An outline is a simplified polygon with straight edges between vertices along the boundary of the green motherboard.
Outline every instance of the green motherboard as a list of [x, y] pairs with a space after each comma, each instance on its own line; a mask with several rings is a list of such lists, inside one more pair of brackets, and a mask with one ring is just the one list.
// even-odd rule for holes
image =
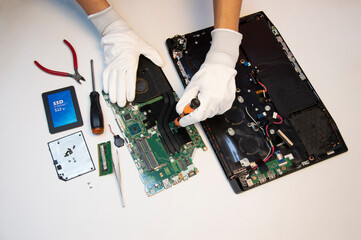
[[[150, 128], [147, 124], [147, 115], [151, 115], [151, 109], [147, 109], [147, 105], [160, 103], [164, 100], [162, 95], [143, 103], [135, 104], [130, 103], [121, 108], [115, 103], [111, 103], [108, 95], [103, 92], [104, 98], [114, 114], [118, 125], [126, 141], [127, 146], [140, 175], [142, 181], [145, 187], [145, 192], [149, 197], [163, 190], [171, 187], [194, 176], [198, 173], [198, 169], [193, 165], [192, 156], [195, 149], [201, 148], [205, 151], [207, 148], [194, 125], [188, 126], [185, 128], [179, 128], [175, 126], [173, 122], [168, 123], [169, 127], [173, 135], [179, 135], [182, 141], [181, 147], [177, 150], [171, 151], [165, 147], [164, 140], [161, 133], [156, 124]], [[176, 100], [177, 98], [176, 94], [173, 93]]]

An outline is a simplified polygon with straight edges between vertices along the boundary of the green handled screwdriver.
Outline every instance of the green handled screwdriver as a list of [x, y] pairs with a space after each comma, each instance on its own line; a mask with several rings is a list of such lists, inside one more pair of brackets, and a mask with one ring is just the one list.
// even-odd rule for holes
[[90, 116], [91, 126], [93, 134], [100, 134], [104, 132], [104, 127], [103, 116], [99, 100], [99, 93], [95, 90], [94, 71], [93, 64], [93, 60], [92, 58], [90, 62], [91, 66], [92, 84], [93, 90], [90, 94], [91, 105], [90, 112]]

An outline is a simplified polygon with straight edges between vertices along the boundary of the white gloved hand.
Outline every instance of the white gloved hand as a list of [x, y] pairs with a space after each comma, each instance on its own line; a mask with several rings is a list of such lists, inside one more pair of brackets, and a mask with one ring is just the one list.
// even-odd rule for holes
[[136, 75], [140, 53], [142, 54], [161, 67], [163, 65], [163, 61], [157, 51], [155, 50], [138, 36], [116, 12], [110, 7], [100, 12], [93, 14], [88, 17], [95, 26], [102, 37], [101, 43], [104, 49], [105, 63], [105, 68], [103, 74], [103, 89], [105, 93], [109, 93], [109, 98], [112, 103], [116, 102], [121, 107], [125, 106], [127, 101], [131, 102], [135, 99], [136, 83]]
[[176, 107], [178, 114], [182, 113], [185, 106], [190, 103], [192, 99], [198, 96], [200, 102], [200, 106], [190, 114], [185, 116], [180, 119], [179, 124], [182, 126], [186, 126], [212, 117], [218, 114], [222, 114], [230, 109], [235, 98], [236, 87], [235, 82], [236, 71], [235, 67], [239, 54], [239, 48], [242, 38], [241, 34], [232, 30], [226, 29], [216, 29], [211, 32], [212, 38], [212, 44], [204, 62], [196, 74], [192, 78], [190, 84], [187, 86], [183, 95], [179, 101]]

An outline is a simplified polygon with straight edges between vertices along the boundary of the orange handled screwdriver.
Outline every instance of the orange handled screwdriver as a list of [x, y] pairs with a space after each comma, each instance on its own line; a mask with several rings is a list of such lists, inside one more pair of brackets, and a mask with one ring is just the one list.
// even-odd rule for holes
[[104, 126], [102, 110], [100, 105], [99, 98], [99, 93], [95, 90], [94, 73], [93, 64], [93, 60], [90, 61], [91, 65], [92, 83], [93, 90], [90, 94], [91, 106], [90, 112], [90, 116], [92, 132], [95, 134], [100, 134], [104, 132]]
[[198, 98], [194, 98], [192, 99], [190, 104], [186, 105], [183, 111], [180, 115], [180, 117], [177, 117], [174, 122], [176, 126], [180, 127], [179, 121], [180, 119], [181, 118], [189, 114], [199, 107], [200, 106], [200, 102]]

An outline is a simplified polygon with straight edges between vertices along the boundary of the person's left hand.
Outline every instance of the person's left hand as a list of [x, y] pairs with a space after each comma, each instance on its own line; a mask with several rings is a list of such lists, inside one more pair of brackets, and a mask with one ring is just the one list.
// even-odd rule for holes
[[212, 117], [218, 114], [222, 114], [230, 109], [235, 98], [236, 85], [235, 84], [235, 77], [237, 73], [235, 66], [238, 59], [239, 52], [239, 48], [242, 38], [241, 34], [232, 30], [226, 29], [216, 29], [212, 31], [212, 46], [207, 54], [205, 62], [202, 65], [199, 70], [193, 77], [189, 85], [187, 86], [183, 95], [176, 106], [176, 111], [180, 114], [182, 113], [185, 106], [190, 103], [193, 98], [198, 97], [201, 105], [191, 113], [183, 117], [179, 121], [180, 126], [186, 126]]

